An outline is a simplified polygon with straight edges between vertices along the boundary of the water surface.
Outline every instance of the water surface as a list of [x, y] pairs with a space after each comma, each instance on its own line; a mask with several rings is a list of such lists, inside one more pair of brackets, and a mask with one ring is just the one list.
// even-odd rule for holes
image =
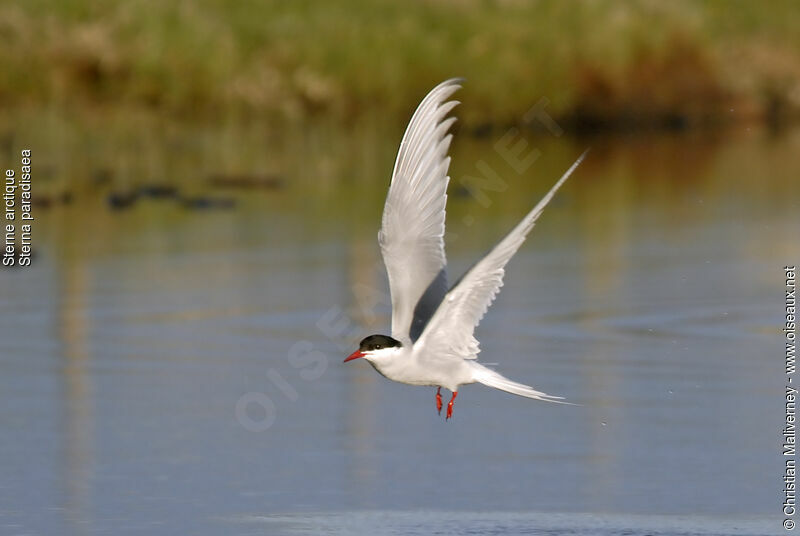
[[[79, 188], [72, 205], [38, 210], [34, 239], [38, 255], [32, 268], [0, 272], [0, 534], [460, 534], [464, 533], [633, 534], [766, 534], [780, 531], [782, 461], [779, 448], [782, 407], [782, 267], [800, 259], [799, 131], [780, 135], [744, 130], [723, 135], [594, 139], [591, 155], [554, 201], [509, 267], [503, 291], [477, 331], [484, 360], [512, 378], [581, 405], [563, 406], [534, 402], [477, 386], [462, 388], [450, 423], [435, 413], [434, 390], [389, 383], [364, 363], [340, 363], [363, 335], [388, 330], [387, 289], [375, 238], [396, 135], [343, 139], [309, 131], [262, 139], [266, 157], [253, 149], [252, 132], [230, 132], [217, 142], [229, 152], [192, 169], [189, 155], [207, 152], [215, 136], [197, 132], [173, 166], [183, 190], [233, 198], [237, 205], [230, 209], [190, 210], [170, 200], [145, 200], [122, 212], [107, 206], [108, 185]], [[499, 132], [482, 141], [461, 136], [454, 148], [447, 242], [453, 280], [512, 226], [589, 142], [563, 139], [529, 138], [543, 155], [519, 175], [492, 149]], [[106, 163], [59, 160], [43, 148], [39, 162], [53, 166], [47, 188], [73, 180], [60, 177], [59, 162], [74, 175], [91, 174], [92, 166], [129, 169], [131, 185], [164, 178], [171, 154], [158, 151], [133, 167], [134, 153], [121, 149]], [[283, 188], [255, 191], [210, 191], [205, 173], [238, 170], [276, 173], [286, 180]], [[488, 191], [482, 204], [463, 185], [479, 160], [487, 161], [507, 181], [504, 191]], [[313, 350], [317, 365], [297, 361]]]

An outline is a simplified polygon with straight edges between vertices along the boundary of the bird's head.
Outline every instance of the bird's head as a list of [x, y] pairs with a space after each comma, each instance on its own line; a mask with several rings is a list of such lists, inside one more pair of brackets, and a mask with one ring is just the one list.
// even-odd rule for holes
[[383, 335], [372, 335], [363, 339], [360, 343], [359, 349], [354, 352], [343, 361], [346, 362], [359, 358], [364, 358], [371, 362], [385, 358], [389, 358], [395, 354], [403, 345], [399, 341], [389, 336]]

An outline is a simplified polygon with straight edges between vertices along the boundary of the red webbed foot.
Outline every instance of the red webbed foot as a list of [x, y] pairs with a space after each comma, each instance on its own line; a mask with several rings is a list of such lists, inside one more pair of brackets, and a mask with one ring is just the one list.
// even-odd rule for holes
[[453, 412], [453, 408], [454, 402], [457, 396], [457, 391], [453, 391], [451, 398], [447, 406], [446, 416], [446, 420], [449, 420], [452, 416]]

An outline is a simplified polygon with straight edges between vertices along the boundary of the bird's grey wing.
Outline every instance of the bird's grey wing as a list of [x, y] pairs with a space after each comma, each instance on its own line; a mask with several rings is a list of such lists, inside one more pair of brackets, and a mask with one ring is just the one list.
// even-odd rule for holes
[[475, 359], [479, 351], [479, 344], [472, 333], [493, 301], [503, 284], [504, 267], [522, 244], [545, 207], [559, 188], [579, 165], [587, 152], [583, 153], [533, 209], [484, 257], [468, 270], [446, 295], [425, 329], [418, 343], [425, 350], [424, 355], [437, 359], [446, 358], [456, 358]]
[[381, 228], [378, 237], [390, 285], [392, 305], [392, 336], [400, 341], [416, 340], [447, 291], [444, 244], [446, 189], [449, 181], [448, 170], [450, 159], [447, 154], [452, 137], [447, 131], [456, 119], [445, 117], [459, 102], [446, 100], [460, 87], [458, 79], [450, 79], [436, 86], [423, 100], [413, 115], [401, 142], [383, 212]]

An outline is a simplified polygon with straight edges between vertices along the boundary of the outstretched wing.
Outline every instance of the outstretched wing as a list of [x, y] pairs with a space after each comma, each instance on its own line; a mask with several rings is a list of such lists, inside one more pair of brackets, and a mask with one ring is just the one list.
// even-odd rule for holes
[[424, 98], [411, 119], [400, 146], [384, 208], [381, 228], [378, 238], [389, 279], [392, 303], [392, 337], [402, 341], [416, 340], [447, 291], [444, 244], [446, 189], [449, 181], [448, 170], [450, 159], [447, 154], [452, 136], [447, 133], [455, 118], [444, 118], [459, 102], [446, 100], [460, 87], [458, 79], [452, 79], [439, 84]]
[[505, 266], [521, 245], [543, 210], [555, 193], [582, 161], [587, 152], [584, 152], [534, 208], [483, 258], [472, 267], [454, 286], [447, 294], [425, 329], [418, 343], [427, 350], [423, 353], [436, 359], [456, 358], [475, 359], [479, 351], [479, 344], [472, 334], [502, 286]]

